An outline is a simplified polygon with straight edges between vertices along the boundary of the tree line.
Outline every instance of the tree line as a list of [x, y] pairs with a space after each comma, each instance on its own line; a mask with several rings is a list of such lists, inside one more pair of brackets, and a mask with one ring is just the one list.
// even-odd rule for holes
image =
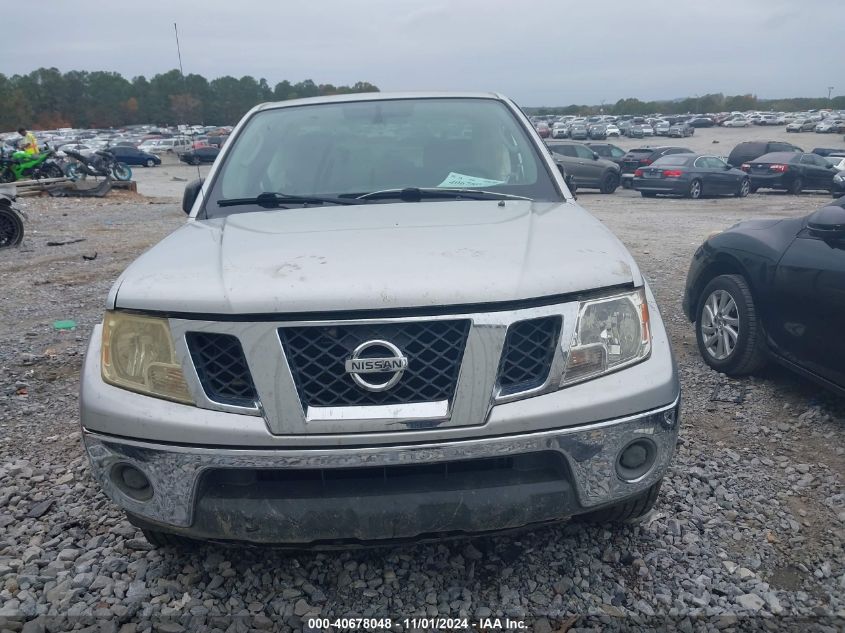
[[40, 68], [28, 74], [7, 76], [0, 72], [0, 130], [12, 130], [22, 126], [32, 129], [79, 128], [108, 128], [140, 123], [171, 125], [185, 123], [211, 125], [233, 125], [253, 106], [262, 102], [327, 95], [379, 91], [372, 83], [360, 81], [350, 86], [315, 83], [309, 79], [295, 83], [284, 80], [272, 86], [264, 78], [223, 76], [210, 80], [196, 73], [184, 76], [176, 69], [149, 78], [140, 75], [129, 80], [118, 73], [102, 71], [71, 71], [64, 73], [55, 68]]
[[831, 98], [802, 98], [760, 99], [755, 95], [750, 94], [727, 96], [721, 93], [714, 93], [674, 100], [642, 101], [635, 98], [620, 99], [615, 104], [591, 105], [573, 105], [558, 107], [526, 108], [529, 113], [537, 115], [587, 115], [594, 114], [631, 115], [653, 113], [671, 114], [708, 113], [755, 110], [766, 111], [797, 111], [826, 108], [845, 109], [845, 96], [838, 96]]

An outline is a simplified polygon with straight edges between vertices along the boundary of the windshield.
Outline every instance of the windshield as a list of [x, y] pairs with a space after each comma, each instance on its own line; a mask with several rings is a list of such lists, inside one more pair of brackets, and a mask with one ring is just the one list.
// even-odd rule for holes
[[378, 191], [412, 188], [456, 188], [485, 190], [543, 200], [561, 199], [535, 147], [511, 111], [501, 102], [491, 99], [436, 98], [428, 99], [345, 102], [297, 106], [259, 111], [247, 122], [220, 169], [205, 206], [206, 217], [217, 217], [248, 208], [219, 208], [220, 200], [252, 198], [267, 192], [306, 197], [355, 197]]

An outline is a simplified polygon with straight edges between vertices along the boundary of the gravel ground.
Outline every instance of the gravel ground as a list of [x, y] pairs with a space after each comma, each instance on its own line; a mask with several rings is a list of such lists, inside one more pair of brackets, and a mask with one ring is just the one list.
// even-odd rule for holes
[[[79, 440], [77, 405], [78, 374], [87, 339], [101, 312], [110, 283], [130, 261], [185, 220], [175, 198], [150, 198], [117, 191], [104, 200], [29, 199], [23, 204], [30, 216], [23, 247], [0, 252], [0, 455], [0, 631], [191, 631], [308, 630], [308, 615], [393, 617], [396, 630], [413, 630], [402, 619], [425, 616], [525, 618], [526, 628], [539, 632], [661, 629], [688, 631], [778, 630], [841, 631], [845, 626], [845, 427], [845, 402], [774, 366], [754, 378], [733, 380], [709, 370], [697, 354], [693, 329], [681, 313], [680, 300], [687, 267], [694, 249], [708, 233], [747, 218], [802, 215], [822, 205], [827, 196], [753, 195], [743, 200], [646, 200], [622, 190], [613, 195], [581, 193], [579, 199], [627, 244], [655, 289], [677, 355], [684, 391], [681, 443], [655, 511], [640, 524], [622, 527], [569, 525], [501, 536], [390, 548], [315, 553], [204, 546], [191, 552], [152, 548], [92, 483]], [[168, 165], [152, 170], [137, 170], [142, 192], [176, 197], [195, 168]], [[54, 320], [76, 320], [75, 330], [54, 330]], [[46, 242], [85, 238], [84, 242], [52, 247]]]

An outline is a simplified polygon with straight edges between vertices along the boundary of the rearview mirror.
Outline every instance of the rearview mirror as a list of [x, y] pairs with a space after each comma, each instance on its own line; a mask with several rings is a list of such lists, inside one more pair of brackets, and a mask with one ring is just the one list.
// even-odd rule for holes
[[182, 208], [185, 214], [189, 215], [203, 185], [205, 179], [197, 179], [186, 185], [183, 193]]
[[811, 235], [822, 238], [845, 238], [845, 208], [838, 206], [828, 206], [820, 209], [813, 213], [808, 219], [807, 225]]

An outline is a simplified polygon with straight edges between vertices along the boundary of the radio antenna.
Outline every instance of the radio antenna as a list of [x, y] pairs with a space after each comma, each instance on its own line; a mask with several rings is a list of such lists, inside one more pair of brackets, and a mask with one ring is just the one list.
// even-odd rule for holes
[[[179, 40], [177, 22], [173, 23], [174, 28], [179, 66], [180, 74], [185, 92], [185, 98], [189, 98], [186, 79], [184, 74], [182, 61], [181, 50]], [[196, 164], [198, 179], [202, 179], [199, 163]], [[192, 150], [194, 145], [192, 141]], [[186, 121], [186, 128], [188, 124]]]

